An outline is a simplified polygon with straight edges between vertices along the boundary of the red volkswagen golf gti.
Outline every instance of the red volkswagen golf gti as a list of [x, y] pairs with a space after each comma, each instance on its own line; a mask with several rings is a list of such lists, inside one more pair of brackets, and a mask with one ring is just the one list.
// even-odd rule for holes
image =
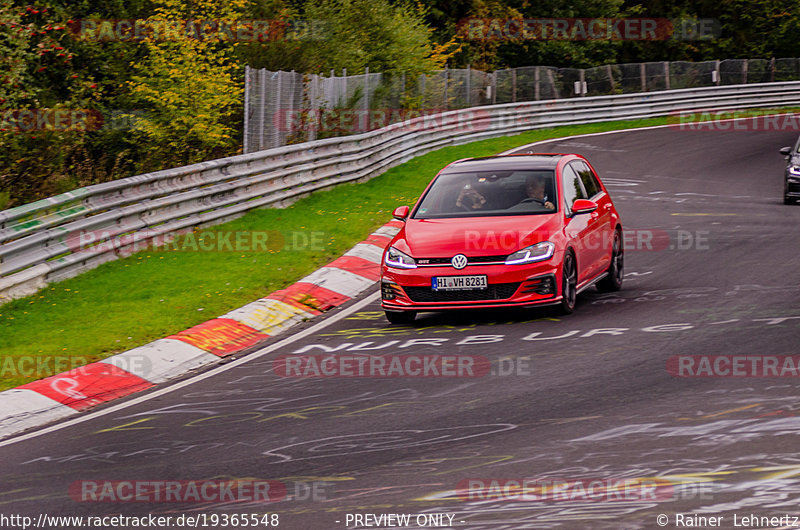
[[467, 159], [450, 163], [432, 180], [413, 209], [400, 205], [392, 215], [405, 224], [383, 252], [381, 284], [382, 306], [391, 323], [410, 323], [418, 312], [471, 308], [522, 307], [557, 304], [565, 314], [574, 311], [577, 293], [595, 284], [602, 291], [619, 291], [623, 277], [623, 241], [621, 220], [609, 194], [586, 159], [576, 154], [526, 154]]

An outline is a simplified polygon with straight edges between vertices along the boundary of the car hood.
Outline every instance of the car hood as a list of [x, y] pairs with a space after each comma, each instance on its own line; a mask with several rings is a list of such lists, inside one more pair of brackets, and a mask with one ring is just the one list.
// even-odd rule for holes
[[527, 246], [550, 239], [559, 224], [559, 213], [534, 215], [436, 219], [408, 219], [394, 242], [394, 246], [416, 258], [447, 257], [460, 253], [470, 256], [482, 256], [507, 255]]

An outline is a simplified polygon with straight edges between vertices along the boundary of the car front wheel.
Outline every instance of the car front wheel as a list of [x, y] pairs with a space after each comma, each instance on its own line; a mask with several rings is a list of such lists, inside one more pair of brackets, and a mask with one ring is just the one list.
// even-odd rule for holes
[[560, 305], [560, 310], [562, 314], [570, 314], [574, 311], [577, 294], [577, 266], [575, 258], [571, 252], [566, 252], [562, 266], [562, 297]]

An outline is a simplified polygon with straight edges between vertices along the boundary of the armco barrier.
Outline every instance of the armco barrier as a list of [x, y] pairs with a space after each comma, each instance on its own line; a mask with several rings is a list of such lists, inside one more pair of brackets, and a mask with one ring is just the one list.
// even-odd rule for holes
[[[287, 204], [304, 194], [345, 182], [371, 178], [398, 164], [439, 147], [554, 126], [663, 116], [673, 111], [712, 108], [717, 110], [783, 106], [800, 103], [800, 81], [662, 91], [636, 94], [517, 103], [461, 109], [439, 114], [439, 119], [417, 118], [361, 134], [303, 143], [136, 176], [82, 188], [53, 197], [0, 212], [0, 302], [33, 293], [50, 282], [73, 276], [130, 252], [135, 240], [139, 246], [165, 233], [223, 222], [258, 207]], [[89, 232], [102, 235], [94, 243], [106, 243], [94, 252], [78, 252], [74, 234]]]

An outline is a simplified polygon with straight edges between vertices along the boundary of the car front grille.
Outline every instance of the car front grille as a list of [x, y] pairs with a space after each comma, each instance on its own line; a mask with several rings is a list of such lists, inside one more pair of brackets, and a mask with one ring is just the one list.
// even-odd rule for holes
[[791, 193], [800, 193], [800, 183], [789, 182], [788, 185], [788, 192]]
[[429, 287], [403, 287], [409, 298], [414, 302], [449, 302], [497, 300], [502, 300], [510, 298], [518, 289], [520, 282], [512, 283], [490, 284], [486, 289], [476, 290], [436, 291]]
[[[468, 257], [468, 265], [474, 265], [486, 263], [504, 263], [508, 255], [494, 255], [490, 256], [478, 256]], [[444, 265], [447, 266], [451, 265], [452, 256], [450, 257], [424, 258], [417, 259], [416, 261], [419, 266], [440, 266]]]

